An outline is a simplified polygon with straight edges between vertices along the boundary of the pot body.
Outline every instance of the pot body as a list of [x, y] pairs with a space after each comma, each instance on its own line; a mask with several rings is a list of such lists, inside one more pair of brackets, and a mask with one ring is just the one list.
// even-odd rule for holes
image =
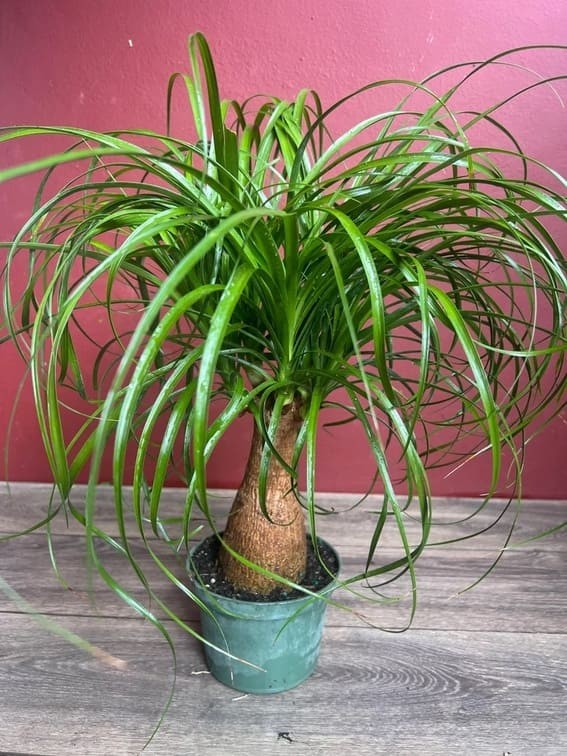
[[[327, 603], [323, 600], [309, 597], [271, 602], [245, 601], [216, 595], [200, 583], [189, 571], [193, 582], [192, 589], [209, 611], [201, 610], [201, 628], [204, 639], [217, 648], [204, 644], [206, 660], [210, 671], [217, 680], [237, 690], [248, 693], [265, 694], [281, 692], [297, 686], [311, 675], [317, 665]], [[320, 591], [319, 595], [329, 596], [338, 584], [334, 581]]]

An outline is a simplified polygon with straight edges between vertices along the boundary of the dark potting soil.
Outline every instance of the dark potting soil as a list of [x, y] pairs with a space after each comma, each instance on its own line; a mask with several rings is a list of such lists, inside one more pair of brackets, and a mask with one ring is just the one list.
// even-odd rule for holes
[[[208, 589], [219, 595], [229, 598], [248, 601], [266, 602], [290, 600], [304, 598], [305, 594], [296, 589], [288, 590], [283, 586], [274, 589], [269, 595], [265, 596], [237, 589], [221, 575], [218, 558], [220, 544], [218, 539], [213, 535], [204, 540], [194, 553], [192, 557], [193, 569]], [[307, 541], [308, 551], [306, 573], [300, 585], [311, 591], [318, 592], [331, 583], [339, 568], [338, 561], [334, 552], [323, 540], [317, 539], [320, 555], [324, 563], [333, 575], [331, 577], [321, 563], [315, 553], [310, 537]]]

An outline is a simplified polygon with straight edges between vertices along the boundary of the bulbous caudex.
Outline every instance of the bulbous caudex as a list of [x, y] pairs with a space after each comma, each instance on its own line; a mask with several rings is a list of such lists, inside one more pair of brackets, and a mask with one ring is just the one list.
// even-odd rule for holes
[[[261, 507], [259, 491], [260, 471], [264, 442], [262, 433], [255, 424], [249, 457], [243, 479], [231, 508], [223, 538], [228, 546], [247, 560], [269, 571], [294, 582], [300, 582], [305, 573], [307, 556], [306, 529], [304, 513], [292, 489], [290, 474], [272, 453], [269, 463], [266, 484], [265, 508]], [[223, 548], [219, 557], [220, 565], [226, 579], [239, 589], [266, 596], [280, 583], [245, 565]], [[283, 461], [289, 465], [292, 459], [296, 440], [301, 426], [300, 405], [295, 401], [284, 407], [272, 443]]]

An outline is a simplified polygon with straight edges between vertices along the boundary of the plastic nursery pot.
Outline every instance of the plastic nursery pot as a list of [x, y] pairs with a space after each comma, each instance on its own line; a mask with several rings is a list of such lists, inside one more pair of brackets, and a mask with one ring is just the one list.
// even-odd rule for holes
[[[204, 638], [215, 646], [228, 652], [230, 656], [204, 644], [205, 655], [208, 667], [215, 678], [226, 685], [242, 692], [260, 694], [278, 693], [297, 686], [309, 677], [315, 669], [318, 659], [327, 602], [307, 596], [294, 599], [271, 601], [251, 601], [221, 596], [209, 590], [195, 574], [192, 564], [192, 556], [201, 546], [202, 542], [191, 550], [187, 563], [193, 591], [214, 616], [201, 609], [201, 631]], [[328, 597], [337, 586], [336, 578], [319, 591], [319, 595]], [[339, 572], [340, 562], [335, 550], [327, 543], [321, 541], [334, 555]]]

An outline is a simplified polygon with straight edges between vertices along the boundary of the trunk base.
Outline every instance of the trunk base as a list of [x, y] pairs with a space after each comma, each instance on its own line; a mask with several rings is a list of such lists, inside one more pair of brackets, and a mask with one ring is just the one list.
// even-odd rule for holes
[[[258, 486], [260, 467], [264, 442], [261, 432], [255, 427], [250, 454], [245, 474], [229, 515], [223, 538], [230, 548], [250, 562], [266, 570], [296, 583], [300, 583], [305, 572], [307, 556], [305, 519], [303, 511], [291, 488], [290, 476], [275, 458], [271, 459], [268, 470], [266, 489], [266, 517], [260, 505]], [[266, 596], [282, 584], [243, 564], [225, 549], [221, 549], [219, 561], [224, 577], [237, 588]], [[292, 459], [294, 447], [300, 425], [299, 410], [296, 404], [291, 404], [282, 415], [273, 444], [287, 465]]]
[[[221, 543], [217, 537], [212, 535], [202, 541], [192, 552], [188, 566], [190, 572], [196, 576], [206, 589], [219, 596], [238, 601], [254, 602], [258, 603], [288, 601], [304, 598], [305, 594], [300, 589], [290, 589], [280, 584], [268, 596], [239, 589], [226, 579], [220, 568], [219, 557]], [[323, 591], [337, 575], [339, 570], [339, 561], [335, 550], [321, 538], [317, 539], [319, 559], [309, 536], [306, 540], [307, 552], [307, 564], [301, 587], [315, 593]]]

